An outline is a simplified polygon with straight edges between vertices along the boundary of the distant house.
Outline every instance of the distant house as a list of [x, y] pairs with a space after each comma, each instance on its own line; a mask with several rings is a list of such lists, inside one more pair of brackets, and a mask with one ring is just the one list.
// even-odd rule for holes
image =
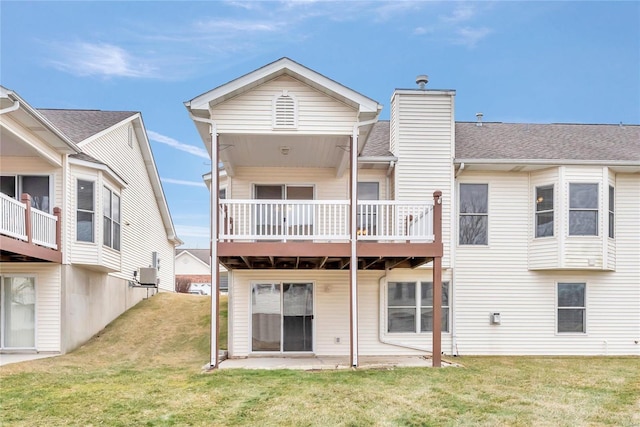
[[[426, 75], [414, 89], [395, 89], [390, 100], [390, 121], [378, 120], [381, 104], [285, 57], [202, 94], [185, 104], [214, 164], [223, 163], [225, 174], [209, 174], [213, 228], [213, 270], [219, 262], [229, 270], [229, 357], [248, 357], [300, 355], [345, 356], [357, 367], [359, 356], [431, 354], [437, 366], [441, 354], [518, 355], [640, 355], [640, 125], [511, 124], [455, 121], [455, 91], [426, 88]], [[217, 366], [217, 341], [212, 334], [211, 366]], [[217, 326], [216, 304], [212, 313], [213, 331]]]
[[[181, 249], [176, 249], [175, 268], [176, 280], [181, 279], [185, 279], [189, 280], [191, 284], [190, 291], [196, 291], [200, 292], [204, 295], [211, 295], [211, 276], [210, 253], [208, 249]], [[219, 272], [220, 276], [220, 290], [225, 293], [228, 289], [227, 271], [222, 267]]]
[[150, 290], [131, 286], [143, 281], [145, 285], [172, 291], [174, 282], [173, 254], [175, 245], [182, 243], [176, 236], [140, 113], [119, 111], [35, 109], [13, 91], [0, 86], [0, 165], [1, 169], [0, 254], [1, 295], [0, 352], [11, 351], [64, 353], [78, 347], [116, 317], [148, 295]]

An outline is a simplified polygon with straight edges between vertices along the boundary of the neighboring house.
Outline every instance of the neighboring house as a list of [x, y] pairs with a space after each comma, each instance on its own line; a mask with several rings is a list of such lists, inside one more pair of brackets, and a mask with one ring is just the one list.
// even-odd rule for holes
[[[160, 289], [172, 291], [174, 286], [173, 256], [175, 245], [182, 243], [176, 236], [140, 113], [90, 110], [61, 110], [35, 109], [13, 91], [0, 87], [0, 165], [1, 171], [0, 260], [0, 351], [65, 353], [79, 346], [119, 315], [148, 295], [148, 289], [134, 287], [134, 276], [151, 286], [155, 274]], [[138, 276], [139, 268], [147, 268], [145, 277]]]
[[[285, 57], [201, 95], [185, 104], [215, 164], [223, 163], [225, 173], [205, 176], [210, 187], [214, 245], [212, 249], [213, 271], [219, 262], [229, 270], [229, 315], [228, 352], [230, 357], [289, 355], [348, 356], [355, 367], [359, 356], [405, 355], [431, 353], [436, 366], [441, 354], [518, 355], [640, 355], [640, 126], [552, 124], [456, 123], [454, 117], [454, 91], [424, 88], [425, 78], [417, 89], [396, 89], [391, 96], [390, 121], [379, 121], [380, 104]], [[217, 333], [212, 334], [211, 366], [218, 366]], [[212, 305], [212, 331], [218, 328], [217, 304]]]
[[[190, 291], [198, 291], [205, 295], [211, 295], [211, 274], [210, 249], [176, 249], [175, 268], [176, 280], [183, 278], [190, 280]], [[227, 272], [222, 266], [219, 271], [220, 279], [220, 290], [226, 292], [228, 288], [227, 285]]]

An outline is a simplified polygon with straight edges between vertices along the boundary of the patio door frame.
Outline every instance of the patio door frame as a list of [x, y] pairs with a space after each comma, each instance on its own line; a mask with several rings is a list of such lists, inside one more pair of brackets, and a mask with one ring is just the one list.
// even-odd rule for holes
[[[279, 281], [271, 280], [265, 280], [263, 281], [252, 281], [249, 285], [249, 316], [249, 329], [248, 342], [249, 354], [262, 355], [311, 355], [315, 354], [316, 340], [316, 333], [317, 329], [315, 325], [316, 303], [316, 285], [315, 281], [309, 280], [283, 280]], [[285, 351], [284, 348], [284, 284], [291, 285], [311, 285], [312, 289], [312, 304], [311, 325], [312, 329], [311, 344], [311, 350], [307, 351]], [[253, 350], [253, 313], [252, 294], [254, 285], [280, 285], [279, 295], [280, 305], [280, 337], [280, 347], [278, 351], [258, 350]]]
[[[316, 200], [316, 188], [315, 184], [306, 184], [302, 183], [288, 184], [271, 183], [267, 184], [263, 183], [253, 183], [253, 200], [280, 200], [284, 201], [289, 200], [309, 200], [311, 201]], [[276, 199], [258, 199], [258, 187], [280, 187], [280, 196]], [[288, 197], [288, 190], [291, 188], [305, 188], [311, 190], [311, 199], [292, 199]], [[281, 223], [277, 226], [282, 228], [282, 233], [286, 235], [288, 232], [284, 228], [290, 226], [287, 222], [287, 214], [280, 212], [280, 208], [277, 208], [277, 212], [273, 216], [277, 218], [281, 218]], [[312, 227], [315, 227], [315, 219], [312, 211], [311, 215]], [[260, 227], [255, 218], [253, 219], [254, 227]]]
[[[32, 351], [37, 349], [37, 340], [38, 336], [37, 331], [38, 320], [37, 315], [38, 302], [37, 293], [37, 277], [33, 274], [28, 274], [12, 273], [10, 274], [4, 274], [0, 275], [0, 350], [5, 351]], [[6, 314], [5, 279], [8, 278], [23, 278], [32, 279], [33, 283], [34, 294], [33, 335], [33, 341], [34, 345], [31, 347], [8, 347], [5, 345], [6, 333], [6, 322], [5, 320]]]

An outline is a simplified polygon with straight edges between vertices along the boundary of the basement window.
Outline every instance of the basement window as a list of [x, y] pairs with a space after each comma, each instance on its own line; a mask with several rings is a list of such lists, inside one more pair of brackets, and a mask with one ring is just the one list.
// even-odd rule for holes
[[293, 129], [297, 128], [297, 101], [295, 97], [284, 90], [281, 95], [275, 97], [273, 101], [273, 128], [278, 129]]

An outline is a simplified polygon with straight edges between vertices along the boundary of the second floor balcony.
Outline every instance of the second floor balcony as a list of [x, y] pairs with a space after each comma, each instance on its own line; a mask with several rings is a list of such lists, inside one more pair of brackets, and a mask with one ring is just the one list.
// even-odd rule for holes
[[2, 261], [42, 261], [61, 262], [61, 253], [60, 249], [61, 233], [60, 208], [54, 208], [53, 215], [35, 208], [31, 206], [31, 197], [27, 194], [22, 194], [21, 202], [3, 193], [0, 193], [0, 235], [2, 239]]

